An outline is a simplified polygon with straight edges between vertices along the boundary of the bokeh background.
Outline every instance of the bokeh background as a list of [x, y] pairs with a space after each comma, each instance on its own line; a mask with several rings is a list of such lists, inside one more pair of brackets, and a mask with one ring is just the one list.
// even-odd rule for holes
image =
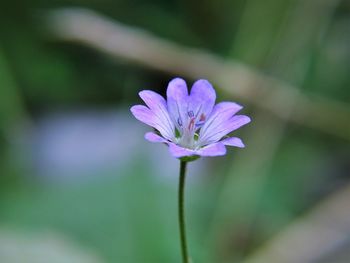
[[149, 144], [142, 137], [149, 128], [136, 121], [129, 112], [130, 106], [141, 102], [136, 93], [143, 89], [152, 89], [164, 95], [168, 81], [177, 75], [185, 78], [189, 84], [200, 77], [210, 80], [217, 90], [219, 100], [236, 101], [245, 106], [242, 112], [252, 117], [253, 122], [234, 133], [244, 139], [246, 149], [230, 149], [226, 156], [217, 158], [203, 158], [189, 165], [187, 192], [187, 221], [190, 251], [194, 262], [211, 263], [309, 263], [350, 263], [350, 2], [346, 0], [203, 0], [78, 1], [1, 1], [0, 8], [0, 262], [7, 263], [55, 262], [59, 263], [92, 262], [149, 263], [180, 262], [176, 206], [178, 161], [169, 155], [165, 146]]

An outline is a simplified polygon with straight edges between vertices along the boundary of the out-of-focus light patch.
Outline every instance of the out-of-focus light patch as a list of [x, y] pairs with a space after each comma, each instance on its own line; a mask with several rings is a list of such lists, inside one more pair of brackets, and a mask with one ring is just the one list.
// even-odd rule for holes
[[0, 231], [0, 261], [6, 263], [48, 263], [46, 262], [55, 263], [100, 263], [104, 262], [93, 252], [84, 248], [67, 238], [52, 232], [40, 233], [26, 233], [22, 231], [17, 231], [5, 228], [1, 228]]
[[35, 161], [35, 166], [41, 175], [67, 177], [85, 175], [97, 174], [102, 171], [106, 172], [115, 170], [126, 164], [140, 152], [139, 147], [141, 140], [137, 138], [138, 129], [137, 124], [132, 121], [128, 117], [125, 112], [109, 111], [80, 111], [78, 112], [66, 112], [50, 114], [39, 121], [34, 133], [32, 143], [33, 154]]
[[[146, 141], [140, 134], [147, 132], [146, 128], [138, 122], [132, 118], [129, 112], [124, 110], [116, 111], [101, 111], [87, 110], [89, 111], [64, 112], [46, 115], [42, 119], [38, 121], [30, 136], [32, 156], [35, 170], [40, 176], [55, 179], [60, 179], [76, 177], [97, 176], [104, 174], [110, 174], [121, 175], [124, 169], [133, 165], [138, 165], [138, 160], [145, 160], [154, 174], [165, 178], [169, 177], [177, 180], [178, 166], [178, 161], [168, 156], [166, 147], [155, 147]], [[191, 173], [198, 173], [200, 164], [191, 165], [192, 169]]]

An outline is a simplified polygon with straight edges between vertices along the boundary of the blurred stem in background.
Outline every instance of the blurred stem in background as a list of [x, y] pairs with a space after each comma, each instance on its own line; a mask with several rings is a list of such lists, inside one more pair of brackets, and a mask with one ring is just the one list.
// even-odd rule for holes
[[[52, 37], [61, 41], [77, 42], [94, 48], [117, 59], [126, 59], [132, 62], [140, 64], [150, 68], [177, 75], [194, 79], [204, 77], [213, 81], [220, 88], [230, 96], [236, 97], [278, 117], [282, 120], [286, 120], [342, 138], [350, 140], [350, 124], [348, 120], [350, 116], [350, 112], [346, 104], [326, 98], [322, 98], [318, 96], [308, 96], [302, 93], [299, 88], [279, 79], [263, 73], [234, 59], [226, 60], [204, 50], [183, 47], [175, 43], [158, 38], [144, 31], [123, 25], [100, 15], [90, 10], [68, 8], [55, 10], [47, 16], [48, 29]], [[297, 98], [296, 105], [292, 110], [285, 106], [291, 103], [290, 97]], [[328, 5], [323, 5], [316, 10], [322, 9]]]
[[0, 103], [0, 124], [1, 132], [6, 136], [14, 125], [16, 125], [25, 119], [25, 112], [21, 96], [14, 79], [15, 79], [10, 68], [8, 64], [5, 56], [0, 45], [0, 76], [1, 74], [0, 83], [1, 90]]
[[11, 146], [17, 141], [15, 137], [18, 126], [24, 125], [26, 120], [27, 120], [21, 95], [15, 82], [15, 79], [8, 63], [4, 52], [0, 43], [0, 88], [1, 92], [0, 101], [0, 176], [0, 187], [3, 186], [6, 188], [0, 190], [4, 190], [9, 189], [4, 182], [4, 180], [8, 180], [12, 183], [18, 174], [18, 170], [21, 166], [17, 165], [22, 163], [19, 156], [12, 151], [16, 148]]

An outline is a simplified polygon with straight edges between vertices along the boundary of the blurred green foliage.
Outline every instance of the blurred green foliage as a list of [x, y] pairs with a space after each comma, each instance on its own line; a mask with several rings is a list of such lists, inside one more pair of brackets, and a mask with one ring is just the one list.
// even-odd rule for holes
[[[107, 176], [70, 185], [47, 185], [36, 178], [32, 165], [22, 159], [13, 143], [13, 129], [32, 125], [45, 114], [64, 109], [124, 107], [137, 102], [137, 91], [149, 87], [164, 94], [167, 81], [172, 77], [143, 67], [112, 59], [97, 51], [71, 43], [60, 43], [52, 39], [43, 23], [43, 15], [49, 10], [60, 7], [75, 6], [90, 8], [123, 23], [145, 29], [159, 36], [184, 45], [206, 49], [226, 59], [237, 59], [265, 73], [297, 85], [305, 94], [319, 95], [346, 103], [350, 103], [350, 48], [350, 4], [346, 1], [327, 1], [253, 0], [185, 1], [140, 0], [136, 1], [36, 1], [32, 0], [1, 3], [0, 15], [0, 224], [39, 230], [47, 228], [59, 231], [94, 250], [108, 262], [179, 262], [179, 256], [176, 209], [176, 184], [165, 183], [153, 176], [153, 170], [145, 155], [124, 170], [109, 172], [120, 176]], [[249, 149], [245, 153], [234, 150], [226, 157], [208, 161], [209, 167], [199, 182], [190, 184], [188, 192], [188, 225], [192, 255], [196, 262], [237, 262], [327, 195], [349, 181], [349, 143], [300, 126], [287, 124], [278, 134], [256, 131], [254, 122], [241, 134]], [[246, 105], [254, 119], [266, 114]], [[265, 163], [259, 164], [265, 153], [272, 156]], [[268, 141], [277, 140], [276, 146], [261, 142]]]

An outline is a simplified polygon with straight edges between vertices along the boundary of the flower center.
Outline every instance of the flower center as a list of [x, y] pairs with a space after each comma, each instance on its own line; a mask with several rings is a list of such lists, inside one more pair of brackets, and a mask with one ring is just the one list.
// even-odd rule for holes
[[198, 133], [196, 133], [203, 125], [206, 119], [206, 117], [202, 112], [199, 116], [199, 112], [195, 115], [193, 111], [191, 110], [187, 113], [188, 118], [185, 123], [188, 125], [183, 126], [183, 121], [179, 118], [177, 122], [182, 129], [179, 132], [178, 144], [183, 147], [191, 149], [194, 149], [198, 147], [197, 143], [198, 137]]

